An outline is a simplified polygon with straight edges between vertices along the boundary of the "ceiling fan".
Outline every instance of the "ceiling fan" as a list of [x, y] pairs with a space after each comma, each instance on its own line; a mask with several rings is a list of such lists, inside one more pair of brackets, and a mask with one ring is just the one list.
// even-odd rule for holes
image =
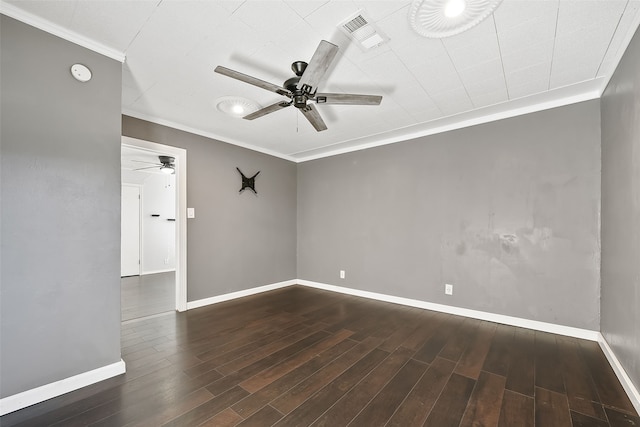
[[291, 68], [295, 75], [284, 82], [282, 87], [222, 66], [217, 66], [213, 71], [287, 97], [291, 101], [281, 101], [261, 109], [242, 118], [252, 120], [293, 105], [298, 108], [317, 131], [322, 131], [327, 129], [326, 125], [315, 106], [310, 101], [320, 104], [365, 105], [380, 105], [383, 96], [352, 94], [330, 93], [317, 93], [317, 86], [329, 67], [338, 51], [338, 46], [327, 41], [322, 40], [308, 64], [303, 61], [296, 61], [292, 63]]
[[168, 175], [175, 173], [175, 158], [170, 156], [165, 156], [162, 155], [158, 156], [160, 163], [154, 163], [138, 160], [130, 160], [133, 162], [151, 164], [155, 166], [153, 166], [135, 169], [133, 170], [137, 171], [149, 169], [154, 169], [159, 167], [160, 172]]

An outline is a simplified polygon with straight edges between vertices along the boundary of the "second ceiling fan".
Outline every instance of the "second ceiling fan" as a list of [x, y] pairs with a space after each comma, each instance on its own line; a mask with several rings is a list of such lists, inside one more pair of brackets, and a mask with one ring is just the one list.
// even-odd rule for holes
[[322, 131], [328, 128], [312, 102], [319, 104], [362, 105], [380, 105], [383, 96], [353, 94], [331, 93], [317, 93], [317, 86], [327, 71], [338, 51], [338, 46], [327, 41], [322, 40], [308, 64], [302, 60], [292, 63], [291, 67], [295, 75], [284, 82], [282, 87], [222, 66], [217, 66], [213, 71], [287, 97], [290, 101], [282, 101], [268, 106], [243, 117], [248, 120], [252, 120], [293, 105], [298, 108], [317, 131]]

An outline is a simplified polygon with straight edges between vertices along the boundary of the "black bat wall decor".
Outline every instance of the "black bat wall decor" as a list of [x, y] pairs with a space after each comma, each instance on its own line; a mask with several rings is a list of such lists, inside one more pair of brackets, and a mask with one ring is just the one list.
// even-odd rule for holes
[[255, 179], [260, 172], [261, 171], [259, 171], [251, 177], [246, 177], [241, 170], [237, 167], [236, 168], [239, 173], [240, 173], [242, 180], [242, 186], [240, 190], [239, 189], [239, 193], [242, 193], [245, 189], [249, 189], [252, 191], [256, 194], [258, 193], [255, 189]]

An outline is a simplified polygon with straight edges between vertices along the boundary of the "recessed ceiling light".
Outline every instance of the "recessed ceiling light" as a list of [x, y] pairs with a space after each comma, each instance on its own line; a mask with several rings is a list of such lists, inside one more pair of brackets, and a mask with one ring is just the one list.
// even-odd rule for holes
[[246, 98], [230, 96], [227, 96], [218, 98], [213, 102], [217, 110], [226, 114], [232, 117], [241, 118], [261, 108], [261, 106], [255, 102]]
[[503, 0], [414, 0], [409, 11], [409, 20], [413, 29], [422, 36], [430, 38], [443, 38], [456, 35], [468, 30], [477, 25], [492, 14]]

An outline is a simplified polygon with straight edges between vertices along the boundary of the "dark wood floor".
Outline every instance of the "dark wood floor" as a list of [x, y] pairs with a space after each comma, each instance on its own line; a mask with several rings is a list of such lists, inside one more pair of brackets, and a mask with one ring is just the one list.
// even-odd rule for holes
[[567, 426], [640, 426], [640, 420], [597, 343], [295, 286], [181, 313], [124, 323], [122, 331], [123, 356], [128, 373], [5, 416], [0, 421], [1, 426], [200, 426], [426, 426], [442, 427], [457, 426], [544, 427]]
[[137, 276], [130, 276], [121, 278], [121, 320], [125, 321], [162, 313], [174, 311], [176, 306], [175, 299], [175, 272], [160, 273]]

